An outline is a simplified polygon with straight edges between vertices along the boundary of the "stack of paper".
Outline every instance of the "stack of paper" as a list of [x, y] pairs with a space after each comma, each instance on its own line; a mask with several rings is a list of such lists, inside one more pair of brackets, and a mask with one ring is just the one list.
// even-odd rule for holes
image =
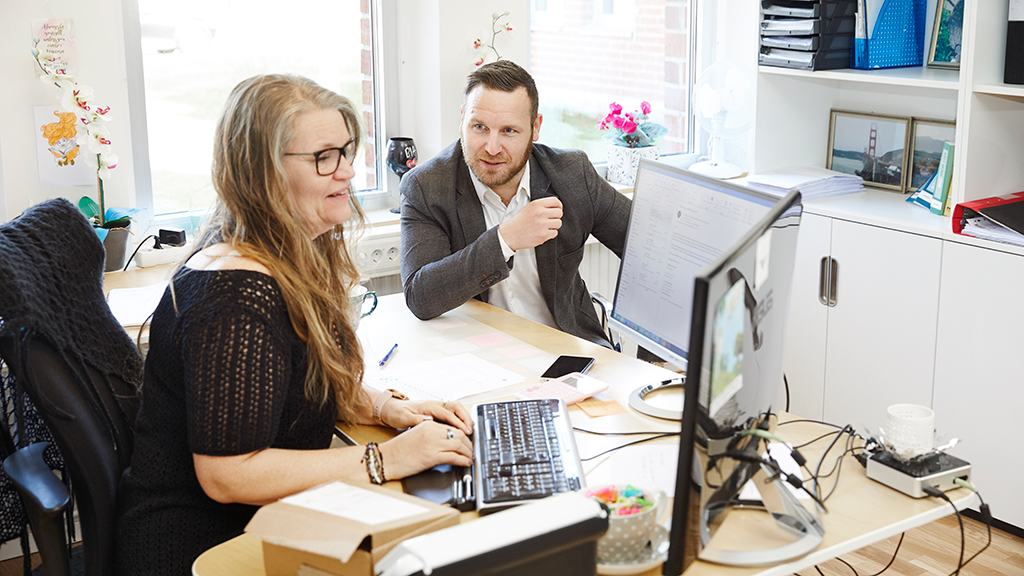
[[1013, 230], [1000, 225], [990, 220], [983, 216], [975, 216], [977, 217], [965, 218], [963, 222], [962, 234], [978, 238], [1011, 244], [1019, 246], [1024, 246], [1024, 236]]
[[956, 233], [1024, 247], [1024, 191], [959, 203], [952, 209], [952, 229]]
[[803, 199], [820, 198], [863, 191], [863, 181], [861, 177], [814, 166], [797, 166], [778, 169], [751, 175], [747, 179], [747, 185], [752, 188], [782, 197], [791, 190], [798, 189], [801, 193]]

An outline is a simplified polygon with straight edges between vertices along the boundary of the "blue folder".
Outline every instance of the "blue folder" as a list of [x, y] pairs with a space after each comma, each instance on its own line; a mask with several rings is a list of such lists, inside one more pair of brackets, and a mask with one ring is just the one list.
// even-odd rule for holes
[[[868, 69], [919, 66], [923, 64], [924, 40], [927, 0], [858, 0], [858, 29], [855, 36], [851, 60], [851, 68]], [[877, 13], [873, 20], [872, 15]]]

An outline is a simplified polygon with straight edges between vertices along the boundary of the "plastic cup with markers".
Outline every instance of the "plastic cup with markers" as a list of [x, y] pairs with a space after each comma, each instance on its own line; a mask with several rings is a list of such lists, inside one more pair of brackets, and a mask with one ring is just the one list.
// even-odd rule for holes
[[660, 547], [656, 542], [667, 536], [666, 530], [657, 522], [666, 506], [667, 498], [663, 490], [649, 490], [631, 485], [611, 485], [586, 490], [586, 495], [602, 502], [609, 510], [609, 527], [607, 533], [597, 542], [597, 563], [608, 565], [618, 565], [634, 563], [641, 561], [658, 552]]

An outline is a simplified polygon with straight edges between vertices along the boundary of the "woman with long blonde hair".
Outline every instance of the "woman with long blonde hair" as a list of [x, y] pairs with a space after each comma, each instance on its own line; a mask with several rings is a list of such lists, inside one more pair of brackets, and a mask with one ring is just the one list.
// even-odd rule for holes
[[[258, 506], [333, 479], [344, 478], [375, 482], [401, 478], [441, 464], [469, 465], [472, 461], [469, 414], [459, 403], [416, 402], [362, 387], [363, 359], [351, 322], [354, 313], [347, 295], [360, 277], [347, 248], [343, 224], [355, 215], [358, 226], [364, 217], [351, 195], [352, 161], [361, 141], [359, 116], [348, 100], [302, 77], [269, 75], [247, 79], [233, 89], [216, 129], [213, 178], [219, 201], [194, 253], [177, 271], [153, 318], [132, 466], [120, 489], [117, 563], [120, 574], [184, 574], [201, 552], [240, 533]], [[336, 420], [412, 429], [386, 442], [328, 450]]]

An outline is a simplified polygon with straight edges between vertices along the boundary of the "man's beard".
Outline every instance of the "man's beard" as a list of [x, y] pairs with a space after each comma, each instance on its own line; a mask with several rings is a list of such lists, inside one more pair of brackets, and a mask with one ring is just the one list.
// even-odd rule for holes
[[461, 143], [464, 158], [469, 168], [481, 183], [491, 188], [505, 185], [520, 173], [528, 161], [532, 152], [532, 136], [522, 156], [517, 159], [512, 159], [507, 163], [505, 168], [500, 170], [490, 170], [485, 168], [477, 169], [481, 159], [489, 161], [503, 161], [508, 157], [504, 155], [492, 157], [481, 151], [481, 155], [471, 159], [466, 149], [465, 140]]

